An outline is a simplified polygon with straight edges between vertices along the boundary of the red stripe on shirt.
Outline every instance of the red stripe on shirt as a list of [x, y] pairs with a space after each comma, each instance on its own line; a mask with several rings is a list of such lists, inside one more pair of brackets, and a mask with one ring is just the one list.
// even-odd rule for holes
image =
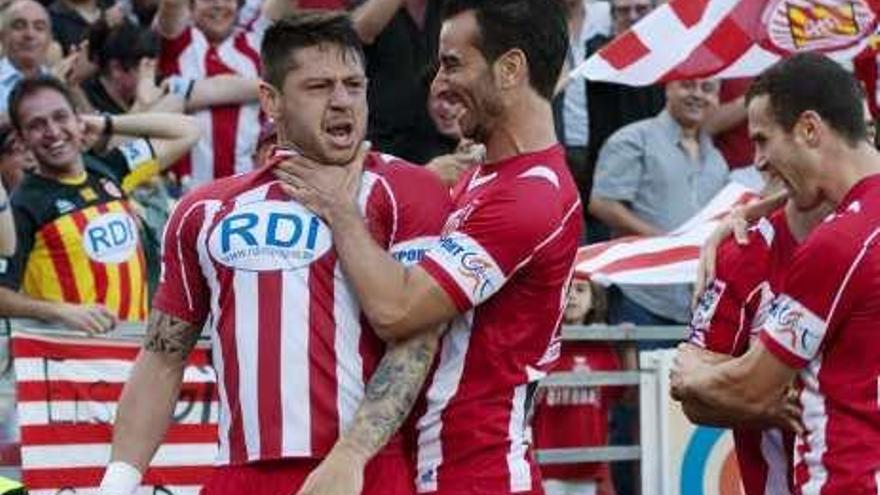
[[234, 39], [234, 46], [236, 50], [250, 60], [256, 68], [256, 72], [259, 74], [261, 70], [261, 58], [258, 52], [252, 47], [248, 41], [247, 32], [242, 30]]
[[71, 262], [65, 248], [56, 222], [52, 222], [44, 227], [38, 234], [42, 239], [50, 254], [51, 260], [61, 288], [64, 301], [70, 303], [82, 303], [81, 297], [76, 286], [75, 278]]
[[[225, 299], [227, 303], [223, 305], [223, 310], [219, 312], [217, 327], [221, 347], [223, 367], [223, 376], [217, 378], [223, 380], [230, 414], [229, 422], [230, 426], [228, 442], [230, 453], [230, 462], [234, 464], [240, 464], [247, 461], [247, 452], [243, 424], [243, 414], [241, 406], [239, 374], [239, 365], [237, 356], [236, 327], [235, 318], [236, 310], [234, 302], [236, 297], [233, 280], [234, 273], [227, 268], [215, 263], [218, 280], [218, 286], [227, 288], [228, 292]], [[249, 297], [253, 295], [242, 295], [242, 297]]]
[[282, 272], [278, 271], [258, 273], [259, 314], [258, 319], [258, 364], [258, 405], [261, 457], [266, 458], [277, 458], [281, 456], [282, 442], [281, 428], [282, 424], [281, 391], [281, 312], [284, 306], [277, 304], [278, 295], [282, 293]]
[[[235, 145], [237, 138], [237, 131], [240, 109], [240, 105], [225, 105], [211, 107], [212, 137], [214, 162], [213, 178], [221, 178], [235, 174]], [[225, 74], [235, 73], [235, 71], [223, 63], [215, 47], [210, 47], [205, 56], [205, 65], [207, 77]]]
[[[108, 287], [109, 284], [106, 266], [104, 264], [96, 262], [90, 258], [88, 258], [91, 271], [93, 275], [95, 284], [95, 301], [102, 304], [106, 304]], [[80, 209], [71, 213], [71, 218], [79, 231], [86, 235], [86, 227], [89, 221]], [[102, 215], [107, 212], [106, 205], [101, 204], [96, 207], [97, 211]], [[84, 242], [90, 242], [90, 239], [84, 239]], [[116, 308], [108, 308], [115, 312]]]
[[309, 307], [309, 372], [310, 418], [327, 418], [327, 421], [311, 421], [312, 452], [326, 452], [332, 447], [339, 434], [339, 423], [337, 403], [337, 384], [335, 338], [336, 325], [333, 308], [324, 308], [321, 304], [335, 304], [333, 272], [336, 262], [336, 255], [331, 251], [309, 267], [308, 286], [310, 302]]

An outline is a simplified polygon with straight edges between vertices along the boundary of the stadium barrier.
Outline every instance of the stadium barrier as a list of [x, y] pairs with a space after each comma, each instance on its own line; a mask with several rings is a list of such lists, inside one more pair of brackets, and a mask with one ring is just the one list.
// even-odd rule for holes
[[[701, 495], [705, 493], [732, 495], [738, 493], [738, 477], [729, 434], [722, 430], [692, 426], [684, 418], [677, 404], [668, 399], [668, 374], [674, 352], [663, 350], [639, 353], [639, 370], [626, 370], [610, 372], [591, 372], [579, 371], [550, 373], [542, 382], [542, 386], [639, 386], [640, 444], [539, 450], [536, 455], [539, 464], [559, 464], [585, 462], [640, 461], [642, 495]], [[24, 330], [32, 334], [51, 336], [72, 336], [71, 332], [38, 321], [17, 319], [0, 322], [0, 414], [0, 476], [20, 479], [19, 437], [16, 420], [15, 384], [9, 352], [9, 334], [14, 330]], [[647, 327], [592, 325], [563, 327], [563, 341], [632, 343], [665, 340], [683, 340], [686, 336], [686, 327]], [[102, 338], [132, 341], [143, 337], [143, 324], [121, 324], [117, 329]]]

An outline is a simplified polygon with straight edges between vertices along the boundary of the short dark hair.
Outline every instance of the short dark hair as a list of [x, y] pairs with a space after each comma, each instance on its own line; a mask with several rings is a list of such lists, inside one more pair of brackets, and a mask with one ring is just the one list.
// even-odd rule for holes
[[282, 88], [285, 77], [289, 71], [296, 69], [295, 61], [293, 55], [296, 50], [303, 48], [325, 44], [337, 45], [345, 50], [356, 54], [361, 64], [365, 66], [365, 57], [362, 45], [349, 16], [344, 13], [313, 10], [305, 10], [276, 22], [266, 30], [261, 46], [262, 70], [263, 79], [278, 89]]
[[126, 71], [136, 67], [143, 58], [156, 58], [159, 54], [159, 40], [152, 30], [140, 27], [125, 18], [119, 25], [112, 27], [102, 18], [90, 27], [88, 35], [89, 44], [88, 51], [89, 59], [97, 65], [102, 72], [106, 71], [111, 60], [116, 60]]
[[72, 108], [74, 113], [77, 113], [76, 106], [69, 90], [66, 85], [56, 78], [49, 75], [39, 75], [20, 80], [13, 88], [8, 97], [7, 106], [10, 120], [16, 130], [21, 130], [22, 121], [18, 113], [21, 103], [25, 98], [43, 90], [50, 90], [55, 91], [61, 94]]
[[770, 109], [774, 119], [785, 131], [791, 131], [802, 113], [809, 110], [814, 111], [852, 146], [866, 139], [867, 131], [863, 117], [863, 92], [857, 80], [838, 63], [819, 53], [806, 52], [797, 54], [776, 63], [766, 70], [753, 82], [746, 95], [747, 103], [760, 96], [768, 95]]
[[544, 98], [551, 101], [569, 47], [568, 30], [564, 6], [560, 0], [449, 0], [444, 7], [443, 19], [447, 20], [463, 12], [473, 10], [480, 30], [477, 47], [490, 64], [503, 54], [512, 49], [519, 48], [525, 53], [527, 59], [531, 86]]

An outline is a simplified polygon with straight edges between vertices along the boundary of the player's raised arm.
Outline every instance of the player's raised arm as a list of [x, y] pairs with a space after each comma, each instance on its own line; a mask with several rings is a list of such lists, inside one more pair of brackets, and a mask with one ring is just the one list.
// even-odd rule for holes
[[144, 344], [122, 393], [114, 426], [111, 460], [101, 484], [101, 493], [108, 495], [125, 495], [133, 493], [140, 484], [142, 472], [144, 473], [170, 425], [173, 412], [178, 397], [187, 358], [197, 343], [201, 330], [201, 325], [197, 325], [155, 310], [150, 315]]

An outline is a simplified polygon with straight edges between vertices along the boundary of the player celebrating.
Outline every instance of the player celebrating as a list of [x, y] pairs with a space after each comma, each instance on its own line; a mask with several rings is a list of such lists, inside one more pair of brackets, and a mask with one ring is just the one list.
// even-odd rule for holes
[[749, 132], [756, 144], [756, 163], [782, 177], [795, 207], [804, 210], [816, 208], [825, 200], [837, 205], [835, 212], [815, 229], [796, 251], [757, 340], [742, 357], [714, 366], [703, 361], [700, 354], [682, 345], [672, 373], [673, 396], [685, 400], [695, 400], [746, 420], [768, 414], [797, 375], [804, 431], [796, 437], [794, 476], [795, 494], [869, 493], [878, 491], [877, 467], [880, 463], [880, 413], [877, 378], [880, 373], [880, 357], [873, 351], [879, 310], [875, 302], [880, 292], [880, 254], [875, 247], [880, 230], [880, 155], [866, 142], [859, 84], [836, 63], [818, 54], [799, 54], [768, 68], [748, 93]]
[[[290, 193], [321, 215], [332, 229], [338, 253], [368, 317], [387, 340], [410, 337], [444, 322], [453, 321], [443, 338], [439, 362], [426, 392], [426, 405], [418, 416], [417, 486], [418, 492], [463, 495], [476, 494], [541, 493], [539, 472], [524, 438], [525, 418], [534, 382], [558, 356], [560, 321], [581, 229], [581, 203], [554, 133], [550, 100], [568, 47], [563, 7], [556, 0], [516, 0], [500, 2], [460, 0], [448, 2], [440, 37], [439, 68], [433, 90], [464, 110], [460, 120], [463, 136], [486, 145], [486, 162], [464, 176], [453, 191], [455, 210], [446, 223], [443, 235], [416, 267], [404, 267], [374, 242], [355, 207], [356, 161], [344, 168], [325, 167], [300, 158], [281, 166]], [[403, 419], [407, 407], [400, 407], [395, 418], [385, 417], [371, 424], [356, 422], [307, 485], [309, 494], [356, 493], [349, 475], [380, 446], [381, 434]]]
[[[163, 278], [154, 303], [144, 347], [123, 393], [115, 426], [112, 459], [102, 485], [104, 494], [132, 493], [169, 424], [187, 356], [206, 322], [213, 342], [213, 363], [218, 371], [220, 406], [218, 466], [202, 491], [207, 494], [248, 493], [287, 495], [294, 493], [352, 419], [364, 392], [366, 379], [376, 367], [386, 347], [363, 321], [353, 291], [342, 275], [329, 229], [322, 221], [285, 195], [272, 173], [274, 161], [297, 152], [328, 164], [346, 164], [357, 154], [366, 161], [357, 199], [358, 215], [365, 215], [371, 238], [399, 260], [416, 261], [423, 245], [437, 235], [449, 211], [449, 193], [430, 172], [385, 155], [365, 154], [361, 145], [367, 121], [366, 86], [363, 51], [348, 18], [341, 14], [308, 13], [279, 22], [267, 30], [261, 51], [265, 70], [260, 99], [266, 113], [277, 123], [278, 147], [269, 163], [257, 171], [215, 182], [184, 197], [168, 224], [163, 252]], [[399, 441], [392, 441], [367, 470], [364, 494], [408, 494], [413, 491], [412, 467]], [[416, 338], [393, 348], [389, 354], [405, 349], [409, 366], [422, 369], [411, 376], [425, 377], [434, 349]], [[414, 396], [422, 384], [399, 376]]]

